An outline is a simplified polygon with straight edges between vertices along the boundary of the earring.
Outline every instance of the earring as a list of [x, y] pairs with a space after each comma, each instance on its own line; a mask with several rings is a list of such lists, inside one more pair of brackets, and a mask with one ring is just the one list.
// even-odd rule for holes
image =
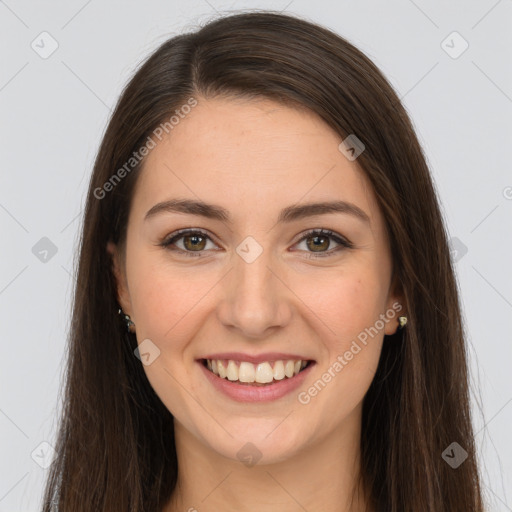
[[404, 328], [407, 323], [407, 317], [405, 316], [400, 316], [399, 318], [398, 316], [399, 327], [397, 327], [401, 330]]
[[124, 313], [121, 308], [118, 310], [118, 314], [119, 314], [124, 317], [124, 321], [125, 321], [128, 332], [134, 333], [135, 331], [135, 325], [133, 321], [131, 320], [130, 316]]

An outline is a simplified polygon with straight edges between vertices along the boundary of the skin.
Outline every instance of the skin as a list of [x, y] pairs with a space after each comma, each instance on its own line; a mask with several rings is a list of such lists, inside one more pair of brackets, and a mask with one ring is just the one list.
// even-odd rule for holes
[[[118, 286], [118, 302], [135, 323], [138, 344], [149, 337], [161, 354], [144, 370], [153, 388], [174, 417], [179, 472], [178, 487], [164, 511], [276, 511], [357, 511], [362, 510], [366, 499], [362, 491], [349, 503], [359, 466], [362, 401], [376, 372], [384, 335], [396, 332], [398, 313], [356, 354], [307, 405], [298, 402], [297, 393], [309, 389], [350, 346], [360, 333], [403, 298], [392, 287], [392, 262], [386, 228], [369, 182], [356, 161], [349, 161], [337, 148], [343, 139], [314, 114], [264, 99], [198, 98], [199, 103], [149, 154], [137, 183], [129, 216], [125, 254], [110, 242]], [[273, 402], [247, 404], [235, 402], [212, 387], [196, 361], [211, 352], [293, 352], [317, 361], [301, 389]], [[277, 225], [278, 212], [287, 206], [325, 200], [348, 200], [368, 214], [369, 224], [345, 213], [329, 213]], [[231, 223], [188, 214], [164, 212], [144, 221], [145, 213], [157, 203], [173, 198], [188, 198], [220, 205], [231, 213]], [[189, 257], [158, 245], [182, 228], [202, 229], [212, 238], [199, 244], [203, 256]], [[312, 241], [300, 240], [308, 229], [329, 229], [355, 246], [348, 250], [331, 238], [316, 253]], [[235, 250], [250, 235], [264, 248], [260, 256], [249, 265]], [[248, 467], [238, 459], [237, 452], [250, 441], [262, 453], [257, 465]], [[173, 247], [198, 254], [189, 237], [177, 240]], [[330, 252], [330, 256], [306, 259], [320, 252]]]

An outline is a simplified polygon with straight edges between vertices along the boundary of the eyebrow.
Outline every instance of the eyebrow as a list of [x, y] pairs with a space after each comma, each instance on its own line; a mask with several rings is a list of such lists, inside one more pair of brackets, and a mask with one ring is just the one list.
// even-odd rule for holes
[[[281, 211], [278, 218], [277, 223], [288, 223], [308, 217], [333, 213], [341, 213], [351, 215], [366, 223], [370, 224], [370, 219], [366, 212], [354, 204], [346, 201], [331, 201], [329, 202], [319, 202], [288, 206]], [[145, 215], [144, 221], [161, 213], [180, 213], [194, 215], [229, 223], [230, 221], [230, 215], [229, 211], [220, 206], [203, 202], [203, 201], [187, 199], [173, 199], [155, 204]]]

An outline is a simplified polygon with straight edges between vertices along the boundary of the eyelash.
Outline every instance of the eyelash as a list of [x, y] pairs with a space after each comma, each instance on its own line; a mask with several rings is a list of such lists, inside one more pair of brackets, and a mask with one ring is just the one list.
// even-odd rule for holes
[[[347, 240], [338, 236], [332, 231], [324, 229], [316, 229], [306, 232], [302, 238], [294, 245], [296, 245], [313, 236], [327, 236], [342, 246], [322, 253], [317, 253], [309, 252], [309, 256], [303, 256], [307, 259], [313, 259], [332, 256], [335, 253], [345, 248], [353, 248], [353, 244]], [[199, 257], [207, 250], [195, 251], [185, 251], [181, 249], [173, 248], [169, 248], [172, 244], [181, 239], [186, 235], [200, 235], [213, 242], [210, 236], [206, 233], [197, 229], [186, 229], [178, 231], [175, 235], [173, 235], [158, 245], [169, 250], [181, 253], [188, 257]]]

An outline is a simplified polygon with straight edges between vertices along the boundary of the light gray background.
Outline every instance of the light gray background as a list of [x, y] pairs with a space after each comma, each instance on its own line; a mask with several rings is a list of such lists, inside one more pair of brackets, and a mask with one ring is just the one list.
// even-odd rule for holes
[[[0, 366], [0, 512], [37, 511], [46, 471], [36, 463], [48, 459], [49, 447], [55, 439], [57, 406], [62, 376], [73, 282], [73, 257], [85, 193], [97, 149], [111, 110], [133, 69], [164, 40], [221, 14], [234, 10], [269, 8], [295, 13], [335, 30], [365, 52], [381, 69], [398, 92], [410, 114], [428, 158], [441, 199], [449, 231], [459, 248], [457, 269], [469, 337], [469, 355], [472, 367], [476, 441], [480, 454], [491, 511], [512, 511], [512, 345], [511, 341], [512, 293], [512, 176], [510, 163], [512, 98], [512, 0], [434, 2], [405, 0], [379, 1], [290, 0], [260, 1], [185, 0], [140, 2], [85, 0], [38, 2], [0, 1], [0, 151], [0, 219], [1, 231], [0, 312], [1, 351]], [[43, 30], [58, 42], [58, 49], [45, 60], [31, 48], [32, 43], [50, 48], [48, 39], [40, 43]], [[55, 255], [35, 254], [31, 250], [42, 237], [48, 237], [58, 249]], [[443, 42], [455, 30], [470, 46], [455, 59], [444, 50], [458, 54], [465, 43], [453, 35]]]

